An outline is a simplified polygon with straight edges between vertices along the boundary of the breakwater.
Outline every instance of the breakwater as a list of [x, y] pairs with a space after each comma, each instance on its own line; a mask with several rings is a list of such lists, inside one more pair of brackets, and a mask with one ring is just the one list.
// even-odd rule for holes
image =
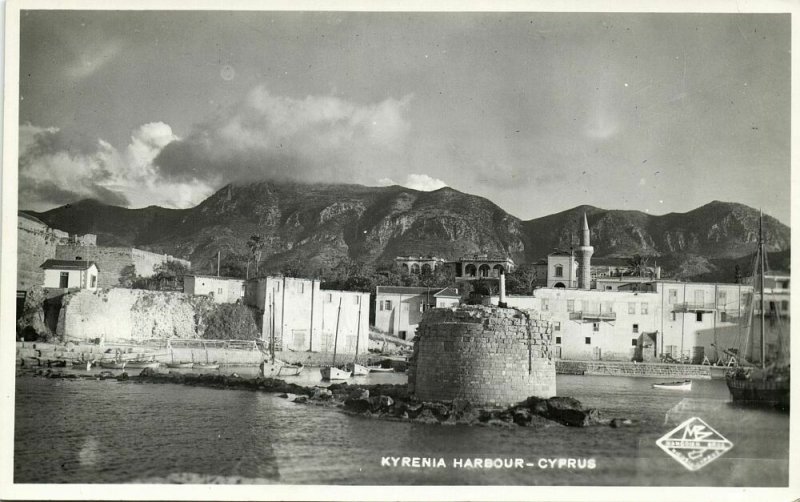
[[723, 370], [717, 371], [715, 367], [704, 365], [667, 364], [657, 363], [642, 363], [607, 361], [590, 361], [556, 360], [556, 373], [563, 374], [593, 376], [653, 377], [695, 379], [707, 379], [716, 378], [723, 374]]
[[530, 397], [514, 405], [505, 407], [491, 407], [476, 405], [464, 399], [449, 401], [423, 401], [410, 394], [406, 385], [379, 384], [369, 385], [334, 384], [327, 387], [304, 386], [272, 378], [245, 378], [235, 374], [195, 374], [175, 372], [161, 372], [146, 367], [139, 375], [131, 376], [124, 372], [117, 374], [106, 372], [92, 376], [44, 369], [28, 371], [29, 375], [54, 379], [58, 378], [103, 380], [110, 379], [127, 383], [160, 384], [174, 384], [201, 387], [275, 393], [297, 404], [333, 407], [348, 413], [370, 418], [431, 424], [454, 424], [512, 427], [546, 427], [560, 424], [575, 427], [605, 425], [613, 427], [630, 426], [634, 422], [625, 418], [603, 418], [597, 409], [584, 406], [579, 400], [568, 397], [556, 397], [546, 398]]

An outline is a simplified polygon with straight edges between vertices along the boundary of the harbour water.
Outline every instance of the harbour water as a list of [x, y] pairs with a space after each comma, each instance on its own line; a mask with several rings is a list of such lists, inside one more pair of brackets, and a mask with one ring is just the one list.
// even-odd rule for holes
[[[166, 384], [142, 384], [112, 380], [75, 380], [16, 377], [14, 480], [18, 483], [91, 483], [158, 482], [166, 480], [203, 481], [219, 477], [242, 482], [297, 484], [504, 485], [766, 486], [786, 486], [788, 482], [789, 414], [731, 408], [724, 380], [696, 380], [690, 393], [654, 390], [649, 378], [558, 376], [558, 395], [571, 396], [601, 411], [604, 417], [629, 417], [634, 425], [621, 428], [602, 426], [576, 428], [554, 425], [543, 428], [452, 426], [376, 420], [346, 414], [336, 409], [291, 403], [272, 394], [248, 391], [215, 389]], [[656, 440], [693, 415], [703, 420], [735, 445], [730, 451], [698, 471], [689, 471], [656, 446]], [[464, 459], [523, 459], [525, 467], [505, 468], [464, 467]], [[443, 459], [444, 467], [387, 466], [385, 457]], [[384, 373], [362, 378], [359, 383], [405, 383], [405, 374]], [[305, 385], [320, 383], [315, 369], [308, 369], [299, 377], [285, 379]], [[584, 460], [571, 467], [551, 468], [547, 458]]]

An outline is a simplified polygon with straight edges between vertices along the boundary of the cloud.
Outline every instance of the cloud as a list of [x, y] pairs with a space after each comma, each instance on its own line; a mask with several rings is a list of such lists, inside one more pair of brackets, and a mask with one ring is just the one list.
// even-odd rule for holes
[[122, 153], [102, 139], [91, 140], [56, 128], [45, 128], [27, 124], [20, 127], [19, 185], [20, 208], [43, 210], [82, 199], [91, 198], [107, 204], [138, 207], [154, 204], [166, 207], [181, 208], [197, 204], [213, 191], [213, 187], [199, 183], [170, 182], [160, 179], [151, 162], [164, 146], [178, 139], [167, 124], [156, 122], [142, 125], [133, 132], [130, 143]]
[[377, 182], [381, 186], [385, 186], [400, 185], [414, 190], [423, 191], [433, 191], [448, 186], [445, 182], [439, 179], [431, 177], [425, 174], [409, 174], [406, 179], [405, 183], [399, 183], [390, 178], [382, 178]]
[[74, 80], [81, 80], [90, 76], [116, 57], [120, 52], [121, 48], [121, 44], [113, 41], [97, 47], [82, 47], [79, 55], [66, 66], [65, 71], [67, 78]]
[[212, 120], [196, 126], [186, 138], [166, 145], [154, 161], [160, 175], [167, 180], [186, 182], [198, 181], [218, 185], [225, 183], [270, 179], [310, 182], [372, 183], [381, 178], [389, 176], [402, 167], [402, 159], [410, 124], [405, 115], [412, 96], [399, 99], [389, 98], [374, 104], [357, 104], [332, 96], [309, 96], [303, 99], [276, 96], [260, 85], [252, 91], [239, 103]]

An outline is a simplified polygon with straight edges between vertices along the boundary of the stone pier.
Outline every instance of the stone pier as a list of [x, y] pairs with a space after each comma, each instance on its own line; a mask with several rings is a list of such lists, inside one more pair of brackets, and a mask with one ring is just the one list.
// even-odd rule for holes
[[537, 311], [483, 306], [462, 306], [450, 309], [436, 308], [426, 312], [417, 330], [412, 361], [409, 367], [409, 391], [422, 401], [447, 401], [464, 398], [474, 404], [504, 406], [515, 404], [531, 396], [548, 398], [556, 395], [556, 379], [555, 364], [552, 353], [552, 323]]

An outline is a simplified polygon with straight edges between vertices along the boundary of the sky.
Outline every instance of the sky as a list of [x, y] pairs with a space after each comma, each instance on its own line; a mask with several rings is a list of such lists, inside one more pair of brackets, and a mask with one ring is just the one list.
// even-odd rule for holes
[[359, 183], [370, 186], [398, 184], [423, 191], [449, 187], [488, 198], [522, 220], [540, 217], [582, 204], [660, 214], [688, 211], [717, 199], [755, 206], [789, 225], [790, 201], [790, 15], [748, 14], [458, 13], [61, 11], [22, 11], [20, 24], [19, 181], [20, 208], [41, 211], [88, 197], [131, 208], [153, 205], [178, 208], [194, 206], [225, 184], [270, 180]]

